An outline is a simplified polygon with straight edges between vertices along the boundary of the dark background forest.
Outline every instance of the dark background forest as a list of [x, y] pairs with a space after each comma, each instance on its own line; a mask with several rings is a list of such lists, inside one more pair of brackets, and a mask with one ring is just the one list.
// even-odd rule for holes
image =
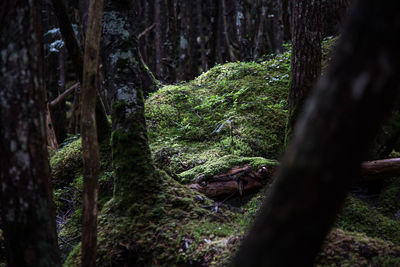
[[149, 1], [113, 0], [5, 0], [0, 3], [0, 179], [0, 266], [341, 266], [400, 266], [400, 153], [400, 121], [397, 96], [400, 65], [397, 36], [400, 30], [397, 3], [380, 4], [370, 0], [293, 1], [289, 0], [153, 0]]

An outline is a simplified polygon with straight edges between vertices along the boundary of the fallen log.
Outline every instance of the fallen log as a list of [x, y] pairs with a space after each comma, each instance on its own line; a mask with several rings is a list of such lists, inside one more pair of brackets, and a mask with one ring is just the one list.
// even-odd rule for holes
[[363, 162], [361, 165], [360, 174], [360, 181], [369, 181], [374, 180], [399, 176], [400, 178], [400, 158], [390, 158], [392, 159], [387, 159]]
[[[261, 189], [272, 178], [274, 173], [278, 166], [274, 166], [262, 167], [257, 170], [253, 170], [249, 164], [242, 166], [236, 166], [225, 173], [219, 174], [207, 179], [201, 174], [196, 178], [195, 182], [189, 185], [190, 188], [204, 194], [208, 197], [213, 198], [218, 198], [224, 196], [236, 194], [242, 195], [254, 191]], [[391, 159], [387, 159], [362, 162], [360, 169], [360, 181], [369, 181], [386, 178], [400, 176], [400, 158], [393, 158]]]
[[272, 176], [277, 166], [262, 167], [257, 170], [253, 170], [249, 164], [242, 166], [235, 166], [226, 173], [215, 175], [213, 177], [205, 179], [204, 175], [200, 175], [196, 178], [195, 183], [189, 185], [190, 188], [194, 190], [202, 193], [211, 198], [216, 198], [228, 195], [238, 194], [243, 195], [249, 192], [261, 189], [268, 181]]

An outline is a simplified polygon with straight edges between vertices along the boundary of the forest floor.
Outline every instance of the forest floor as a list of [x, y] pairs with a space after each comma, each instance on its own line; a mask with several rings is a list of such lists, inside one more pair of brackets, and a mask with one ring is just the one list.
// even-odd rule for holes
[[[190, 82], [165, 86], [146, 100], [146, 115], [150, 144], [155, 165], [161, 170], [156, 175], [162, 176], [164, 192], [160, 193], [156, 202], [144, 207], [130, 207], [131, 213], [148, 208], [141, 219], [115, 215], [112, 199], [113, 187], [113, 173], [109, 143], [101, 144], [101, 169], [99, 203], [99, 266], [112, 266], [133, 261], [148, 265], [167, 265], [220, 266], [228, 263], [240, 244], [241, 239], [254, 219], [272, 181], [271, 172], [267, 171], [261, 182], [265, 188], [258, 192], [239, 187], [227, 195], [219, 195], [213, 199], [189, 188], [194, 185], [203, 188], [213, 184], [216, 178], [233, 170], [244, 168], [254, 175], [276, 167], [283, 152], [284, 133], [287, 114], [287, 97], [289, 81], [290, 51], [288, 46], [288, 51], [278, 56], [267, 57], [257, 62], [244, 63], [240, 62], [218, 65]], [[356, 185], [347, 199], [346, 203], [315, 262], [315, 266], [400, 266], [400, 181], [394, 178], [372, 183]], [[78, 266], [82, 210], [81, 205], [82, 179], [81, 140], [77, 137], [71, 137], [59, 151], [52, 153], [50, 162], [51, 166], [60, 246], [65, 266]], [[329, 59], [334, 40], [325, 40], [324, 45], [324, 66]], [[0, 267], [4, 256], [0, 229]]]

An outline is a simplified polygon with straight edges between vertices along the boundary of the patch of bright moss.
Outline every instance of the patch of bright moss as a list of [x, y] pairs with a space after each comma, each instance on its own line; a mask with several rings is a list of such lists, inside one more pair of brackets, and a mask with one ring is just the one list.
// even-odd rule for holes
[[204, 175], [204, 179], [206, 180], [214, 175], [223, 173], [235, 166], [242, 166], [246, 164], [250, 164], [253, 170], [257, 170], [262, 167], [273, 166], [279, 165], [277, 161], [269, 160], [259, 157], [240, 157], [232, 155], [228, 155], [218, 159], [193, 168], [178, 175], [178, 180], [183, 183], [190, 183], [201, 174]]
[[61, 188], [66, 185], [72, 182], [74, 178], [82, 172], [82, 165], [83, 167], [81, 152], [81, 140], [80, 138], [63, 147], [53, 155], [50, 159], [50, 163], [52, 178], [53, 188]]
[[[219, 65], [204, 73], [191, 82], [164, 87], [149, 97], [146, 102], [146, 115], [149, 131], [150, 144], [158, 165], [170, 173], [179, 173], [207, 161], [212, 161], [224, 155], [231, 154], [239, 156], [246, 156], [272, 158], [278, 158], [282, 151], [287, 109], [287, 94], [289, 79], [290, 54], [288, 52], [259, 63], [253, 62], [241, 62]], [[158, 155], [165, 156], [158, 160]], [[165, 151], [171, 155], [166, 155]]]
[[360, 200], [349, 196], [342, 211], [339, 215], [336, 222], [336, 226], [344, 230], [355, 232], [364, 233], [370, 237], [374, 237], [393, 242], [395, 244], [400, 245], [400, 222], [391, 219], [383, 215], [375, 209], [372, 208]]

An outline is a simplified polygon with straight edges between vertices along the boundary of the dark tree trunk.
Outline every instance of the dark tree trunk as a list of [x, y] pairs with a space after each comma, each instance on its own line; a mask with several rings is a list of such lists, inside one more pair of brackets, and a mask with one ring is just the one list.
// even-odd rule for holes
[[[263, 0], [261, 4], [261, 11], [257, 35], [255, 38], [255, 43], [254, 56], [253, 60], [257, 60], [265, 52], [264, 49], [264, 37], [266, 20], [267, 4], [267, 0]], [[270, 40], [268, 45], [272, 46], [272, 44]], [[266, 35], [266, 38], [268, 38], [268, 35]]]
[[155, 0], [155, 4], [154, 5], [155, 9], [154, 12], [155, 34], [155, 75], [160, 79], [162, 79], [164, 75], [163, 70], [163, 64], [162, 60], [163, 56], [163, 36], [162, 32], [164, 27], [164, 25], [162, 25], [162, 19], [161, 12], [164, 11], [163, 2], [162, 0]]
[[291, 71], [291, 78], [288, 101], [289, 105], [289, 113], [286, 134], [286, 145], [290, 141], [297, 118], [302, 109], [305, 100], [320, 74], [321, 70], [321, 43], [322, 39], [321, 34], [321, 1], [316, 1], [300, 0], [292, 2], [292, 19], [291, 23], [292, 29], [292, 48]]
[[203, 19], [203, 1], [201, 0], [196, 0], [196, 7], [197, 19], [198, 23], [197, 23], [199, 38], [200, 36], [200, 48], [201, 58], [202, 72], [204, 72], [208, 70], [207, 64], [207, 60], [205, 42], [204, 28]]
[[176, 81], [176, 76], [177, 56], [176, 58], [177, 52], [176, 52], [178, 45], [177, 30], [176, 11], [175, 7], [174, 0], [165, 0], [166, 2], [168, 21], [168, 26], [166, 34], [166, 57], [167, 61], [166, 65], [168, 70], [166, 80], [167, 82], [172, 83]]
[[89, 6], [86, 34], [83, 73], [82, 98], [81, 126], [82, 142], [83, 171], [84, 179], [83, 202], [83, 219], [82, 250], [82, 267], [92, 267], [96, 265], [97, 237], [97, 213], [99, 164], [99, 151], [96, 124], [96, 105], [97, 93], [99, 86], [99, 79], [98, 70], [101, 33], [102, 29], [103, 0], [91, 0]]
[[286, 42], [287, 41], [291, 40], [291, 36], [290, 17], [290, 6], [291, 1], [289, 0], [282, 0], [282, 14], [283, 32], [283, 38]]
[[392, 39], [400, 32], [400, 20], [397, 10], [398, 4], [394, 2], [382, 4], [373, 0], [361, 0], [356, 2], [352, 15], [339, 43], [332, 63], [316, 87], [300, 119], [290, 148], [283, 160], [279, 172], [268, 196], [235, 261], [235, 266], [313, 266], [313, 261], [343, 202], [349, 187], [359, 176], [360, 163], [365, 156], [381, 121], [392, 105], [399, 90], [398, 75], [400, 68], [399, 42]]
[[246, 54], [247, 49], [246, 44], [246, 39], [245, 34], [246, 36], [244, 19], [245, 19], [244, 15], [243, 6], [243, 0], [236, 0], [234, 1], [235, 9], [235, 24], [236, 36], [238, 44], [239, 50], [239, 57], [240, 61], [245, 59], [247, 55]]
[[43, 65], [41, 19], [41, 1], [36, 1], [13, 0], [0, 2], [0, 42], [1, 58], [0, 83], [2, 87], [0, 94], [1, 99], [0, 106], [0, 179], [2, 187], [0, 195], [2, 228], [5, 241], [8, 266], [12, 267], [27, 266], [60, 266], [52, 196], [46, 139], [45, 111], [46, 107], [43, 77]]
[[279, 54], [282, 53], [283, 45], [283, 34], [284, 36], [283, 30], [282, 9], [282, 0], [272, 0], [270, 6], [271, 6], [272, 26], [273, 31], [272, 46], [272, 50], [275, 54]]

